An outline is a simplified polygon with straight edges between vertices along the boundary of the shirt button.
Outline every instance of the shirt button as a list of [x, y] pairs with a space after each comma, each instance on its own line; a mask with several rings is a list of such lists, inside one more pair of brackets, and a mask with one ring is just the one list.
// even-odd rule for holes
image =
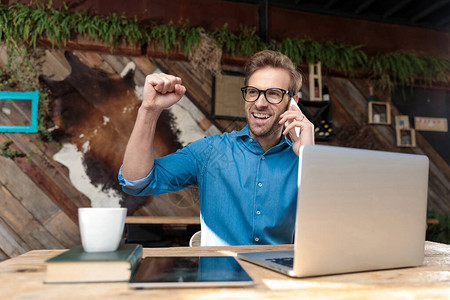
[[253, 142], [253, 139], [248, 140], [251, 142]]
[[264, 160], [265, 160], [265, 156], [262, 156], [261, 159]]
[[261, 182], [257, 184], [259, 185], [257, 186], [262, 187], [262, 183]]
[[257, 212], [256, 210], [256, 214], [259, 215], [262, 213], [258, 210]]
[[257, 236], [254, 240], [256, 241], [254, 242], [258, 242], [259, 240], [259, 238]]

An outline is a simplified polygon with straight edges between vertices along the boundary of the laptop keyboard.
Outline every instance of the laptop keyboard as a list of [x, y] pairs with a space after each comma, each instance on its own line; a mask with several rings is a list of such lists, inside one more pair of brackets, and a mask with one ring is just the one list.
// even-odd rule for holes
[[281, 265], [286, 266], [292, 268], [293, 268], [293, 257], [287, 257], [285, 258], [277, 258], [265, 259], [268, 261]]

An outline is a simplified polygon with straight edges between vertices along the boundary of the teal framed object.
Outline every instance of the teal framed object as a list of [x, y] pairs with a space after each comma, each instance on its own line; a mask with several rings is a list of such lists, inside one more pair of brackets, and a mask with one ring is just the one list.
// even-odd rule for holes
[[0, 94], [0, 99], [9, 100], [31, 100], [31, 121], [29, 126], [0, 125], [0, 132], [13, 132], [32, 133], [37, 133], [38, 122], [37, 118], [39, 97], [39, 91], [18, 92], [2, 91]]

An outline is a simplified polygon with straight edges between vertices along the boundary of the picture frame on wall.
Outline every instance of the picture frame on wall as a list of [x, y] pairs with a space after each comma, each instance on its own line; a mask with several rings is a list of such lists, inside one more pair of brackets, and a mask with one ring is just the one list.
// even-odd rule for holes
[[414, 122], [416, 130], [423, 131], [449, 132], [448, 131], [448, 122], [446, 118], [439, 118], [425, 117], [418, 116], [414, 117]]
[[396, 116], [395, 117], [395, 127], [398, 128], [405, 129], [409, 129], [410, 127], [409, 116], [405, 115], [398, 115]]
[[37, 117], [38, 111], [39, 91], [15, 92], [17, 91], [0, 91], [0, 132], [34, 133], [37, 133], [38, 122]]
[[242, 96], [241, 89], [244, 85], [245, 76], [242, 73], [227, 72], [219, 74], [213, 77], [212, 104], [211, 114], [213, 118], [239, 120], [245, 120], [245, 102]]

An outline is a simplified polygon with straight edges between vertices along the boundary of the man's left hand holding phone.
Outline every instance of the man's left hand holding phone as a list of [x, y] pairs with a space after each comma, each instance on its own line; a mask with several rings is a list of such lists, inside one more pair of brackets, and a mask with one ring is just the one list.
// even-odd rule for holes
[[288, 135], [294, 144], [293, 149], [296, 154], [299, 155], [299, 150], [302, 145], [314, 144], [314, 126], [306, 117], [301, 110], [297, 104], [296, 99], [291, 98], [289, 103], [288, 108], [280, 117], [279, 123], [285, 125], [285, 128], [283, 132], [284, 135]]

